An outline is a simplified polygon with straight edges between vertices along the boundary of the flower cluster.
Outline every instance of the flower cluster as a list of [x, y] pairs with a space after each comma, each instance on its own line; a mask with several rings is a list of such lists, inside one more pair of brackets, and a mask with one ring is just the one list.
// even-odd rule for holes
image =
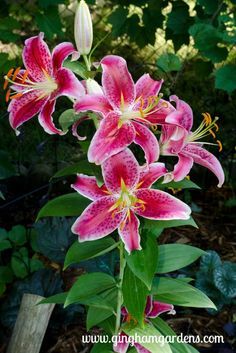
[[[214, 155], [202, 147], [204, 143], [201, 139], [209, 135], [216, 137], [214, 130], [218, 130], [216, 119], [212, 120], [208, 113], [203, 114], [203, 123], [192, 133], [193, 115], [191, 107], [176, 96], [171, 96], [169, 101], [163, 99], [160, 91], [164, 80], [155, 81], [146, 73], [134, 83], [124, 58], [113, 55], [107, 55], [100, 62], [102, 73], [101, 85], [89, 78], [81, 82], [72, 71], [62, 66], [64, 61], [70, 54], [75, 61], [81, 53], [85, 58], [91, 49], [92, 41], [92, 25], [86, 3], [82, 0], [76, 14], [76, 23], [85, 24], [81, 27], [75, 26], [76, 40], [78, 52], [71, 43], [60, 43], [51, 53], [41, 34], [26, 40], [23, 55], [24, 69], [10, 70], [5, 77], [5, 89], [10, 85], [5, 98], [11, 101], [8, 108], [10, 124], [19, 133], [18, 128], [25, 122], [38, 114], [39, 122], [47, 133], [61, 135], [65, 133], [54, 125], [52, 116], [58, 96], [67, 96], [73, 101], [75, 113], [95, 112], [98, 118], [98, 128], [91, 141], [88, 152], [88, 161], [101, 166], [105, 185], [98, 186], [94, 177], [78, 174], [76, 182], [71, 186], [78, 192], [93, 201], [84, 211], [72, 227], [72, 231], [79, 236], [79, 241], [86, 241], [104, 237], [117, 229], [120, 236], [128, 252], [141, 249], [138, 216], [156, 220], [188, 219], [191, 211], [187, 205], [165, 192], [151, 188], [152, 184], [162, 176], [164, 183], [172, 180], [180, 181], [188, 175], [194, 162], [207, 168], [215, 174], [218, 179], [218, 187], [224, 183], [224, 175], [221, 165]], [[146, 165], [140, 166], [132, 152], [127, 148], [133, 143], [139, 145], [145, 154]], [[163, 163], [159, 163], [160, 156], [178, 156], [178, 161], [172, 171], [168, 171]], [[88, 119], [86, 115], [79, 119], [72, 127], [73, 135], [78, 137], [77, 128], [81, 120]], [[158, 126], [160, 127], [159, 140], [156, 133]], [[220, 141], [216, 139], [216, 144], [222, 149]], [[91, 68], [86, 58], [87, 68]]]

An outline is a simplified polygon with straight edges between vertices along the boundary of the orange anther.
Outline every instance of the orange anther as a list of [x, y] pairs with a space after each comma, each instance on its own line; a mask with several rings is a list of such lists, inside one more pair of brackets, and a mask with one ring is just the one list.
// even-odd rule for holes
[[8, 72], [6, 76], [9, 78], [12, 74], [14, 70], [14, 68], [11, 68]]
[[27, 69], [23, 75], [22, 80], [22, 84], [23, 84], [28, 76], [29, 73]]
[[12, 99], [17, 99], [21, 97], [23, 93], [20, 92], [15, 94], [12, 96], [8, 98]]
[[216, 136], [214, 132], [210, 129], [209, 131], [210, 133], [213, 137], [214, 138], [216, 138]]
[[219, 147], [219, 152], [221, 152], [223, 148], [221, 141], [218, 140], [216, 141]]
[[15, 71], [12, 78], [12, 82], [13, 80], [14, 82], [21, 69], [19, 66]]
[[8, 84], [9, 83], [7, 79], [5, 79], [4, 82], [3, 89], [5, 90], [7, 88]]
[[218, 130], [219, 132], [219, 127], [215, 122], [214, 125], [217, 133]]
[[8, 102], [10, 98], [10, 95], [11, 91], [9, 88], [6, 93], [6, 99], [5, 97], [6, 101], [7, 102]]

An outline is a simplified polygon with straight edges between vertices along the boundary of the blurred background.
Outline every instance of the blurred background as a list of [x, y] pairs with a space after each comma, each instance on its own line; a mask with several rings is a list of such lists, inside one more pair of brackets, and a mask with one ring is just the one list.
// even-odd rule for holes
[[[88, 0], [93, 17], [94, 29], [94, 45], [103, 40], [94, 53], [93, 61], [99, 61], [105, 54], [117, 54], [125, 57], [135, 80], [148, 71], [154, 79], [165, 79], [162, 91], [166, 99], [173, 93], [190, 104], [194, 112], [196, 128], [201, 123], [203, 111], [219, 117], [217, 139], [222, 141], [223, 149], [219, 154], [217, 147], [211, 145], [208, 149], [220, 159], [226, 174], [226, 183], [220, 190], [216, 186], [216, 178], [206, 169], [199, 167], [192, 168], [191, 178], [202, 190], [179, 190], [179, 194], [192, 208], [199, 229], [187, 227], [166, 229], [160, 239], [160, 243], [169, 242], [188, 243], [209, 251], [207, 255], [194, 265], [177, 274], [194, 278], [196, 286], [205, 292], [217, 305], [219, 311], [181, 309], [181, 319], [173, 318], [169, 322], [177, 332], [224, 335], [225, 345], [201, 345], [197, 348], [202, 352], [232, 353], [236, 334], [236, 315], [233, 311], [236, 292], [235, 186], [236, 156], [235, 145], [236, 123], [236, 42], [235, 27], [236, 0], [136, 0], [131, 1], [123, 0]], [[51, 198], [70, 191], [71, 178], [50, 179], [57, 171], [76, 162], [87, 149], [89, 142], [80, 143], [69, 133], [62, 137], [47, 135], [40, 127], [36, 119], [32, 119], [21, 127], [21, 134], [17, 137], [9, 125], [5, 92], [0, 88], [0, 287], [0, 353], [5, 351], [18, 310], [22, 294], [26, 292], [47, 296], [60, 292], [68, 288], [79, 273], [99, 268], [108, 272], [115, 268], [116, 258], [104, 258], [62, 271], [65, 252], [75, 239], [70, 230], [72, 219], [52, 218], [34, 223], [40, 208]], [[26, 38], [43, 32], [50, 49], [62, 41], [73, 41], [73, 22], [77, 1], [61, 0], [0, 0], [0, 69], [2, 78], [10, 68], [22, 66], [21, 52]], [[41, 352], [83, 352], [80, 336], [85, 332], [83, 308], [77, 304], [63, 310], [59, 305], [53, 315]], [[56, 122], [62, 112], [72, 105], [65, 99], [60, 97], [54, 117]], [[85, 123], [81, 128], [82, 135], [91, 136], [94, 128], [91, 124]]]

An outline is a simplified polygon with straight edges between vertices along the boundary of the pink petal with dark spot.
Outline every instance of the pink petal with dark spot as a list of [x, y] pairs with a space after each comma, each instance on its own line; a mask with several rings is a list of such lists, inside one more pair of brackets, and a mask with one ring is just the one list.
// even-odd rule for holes
[[183, 154], [178, 154], [178, 162], [175, 166], [173, 172], [173, 179], [176, 181], [180, 181], [184, 179], [189, 173], [193, 165], [193, 158]]
[[119, 193], [121, 189], [121, 179], [129, 190], [130, 189], [134, 188], [138, 182], [139, 178], [139, 165], [133, 154], [129, 149], [126, 149], [121, 152], [114, 155], [106, 160], [102, 165], [102, 171], [105, 184], [108, 189], [109, 190], [114, 193]]
[[139, 179], [140, 187], [143, 188], [148, 188], [156, 181], [161, 177], [167, 173], [167, 170], [164, 163], [152, 163], [147, 166], [141, 167], [140, 177]]
[[96, 178], [93, 176], [89, 176], [82, 174], [77, 174], [77, 177], [75, 183], [70, 186], [82, 195], [94, 201], [102, 197], [107, 196], [107, 190], [105, 186], [99, 187], [97, 184]]
[[193, 123], [193, 113], [191, 108], [187, 103], [182, 100], [180, 100], [177, 96], [173, 95], [171, 96], [170, 97], [170, 101], [174, 101], [176, 104], [176, 111], [175, 111], [168, 115], [166, 119], [166, 123], [175, 124], [173, 125], [178, 125], [184, 128], [188, 131], [190, 131], [192, 127]]
[[125, 248], [128, 253], [132, 252], [134, 250], [141, 250], [139, 228], [140, 223], [138, 219], [132, 211], [130, 211], [130, 214], [126, 219], [120, 226], [118, 229], [118, 232], [121, 238], [125, 245]]
[[145, 99], [151, 96], [157, 96], [159, 92], [164, 81], [163, 80], [157, 81], [152, 79], [149, 74], [145, 74], [139, 78], [135, 85], [136, 93], [136, 98], [143, 97], [141, 98]]
[[72, 227], [72, 232], [78, 235], [80, 242], [93, 240], [102, 238], [111, 233], [116, 229], [117, 229], [124, 218], [125, 214], [125, 211], [110, 210], [117, 200], [114, 196], [105, 196], [95, 201], [87, 207], [81, 215], [76, 221]]
[[73, 73], [68, 69], [64, 68], [60, 68], [57, 72], [55, 76], [55, 80], [58, 86], [57, 90], [52, 94], [52, 98], [54, 98], [54, 99], [59, 96], [69, 96], [69, 97], [78, 99], [85, 94], [85, 90], [83, 86]]
[[134, 343], [134, 345], [138, 353], [152, 353], [147, 349], [143, 347], [143, 346], [138, 343]]
[[218, 187], [221, 187], [224, 182], [225, 178], [223, 169], [220, 163], [216, 157], [214, 155], [203, 148], [197, 146], [193, 144], [188, 144], [183, 148], [182, 153], [187, 156], [192, 157], [195, 163], [199, 164], [207, 168], [215, 174], [218, 179]]
[[32, 37], [26, 40], [22, 55], [24, 64], [29, 73], [34, 79], [36, 81], [45, 81], [45, 72], [50, 76], [52, 76], [52, 59], [51, 54], [47, 45], [45, 41], [43, 40], [44, 34], [40, 33], [38, 36]]
[[52, 58], [53, 70], [55, 74], [57, 70], [61, 68], [64, 61], [69, 55], [76, 53], [76, 51], [72, 43], [68, 42], [65, 42], [61, 43], [54, 48], [52, 52]]
[[38, 119], [40, 124], [43, 128], [48, 134], [57, 134], [62, 135], [65, 133], [61, 130], [56, 128], [55, 124], [54, 126], [52, 115], [55, 109], [56, 100], [48, 100], [41, 111], [40, 112]]
[[122, 57], [113, 55], [108, 55], [101, 60], [102, 70], [103, 68], [102, 79], [102, 85], [104, 89], [104, 92], [109, 102], [113, 107], [115, 109], [120, 109], [122, 100], [122, 95], [124, 103], [127, 107], [133, 103], [135, 98], [135, 88], [133, 80], [128, 70], [126, 61]]
[[140, 189], [135, 192], [136, 197], [141, 200], [145, 202], [144, 207], [140, 207], [138, 203], [135, 206], [135, 213], [143, 217], [150, 219], [164, 220], [179, 219], [189, 219], [191, 210], [186, 204], [174, 197], [165, 192], [158, 190], [144, 189]]
[[92, 111], [100, 113], [105, 117], [112, 109], [112, 108], [107, 99], [104, 95], [99, 94], [95, 94], [93, 95], [86, 95], [82, 97], [75, 103], [74, 108], [77, 112], [81, 112]]
[[115, 113], [111, 112], [102, 120], [98, 129], [92, 139], [88, 152], [88, 158], [89, 162], [97, 164], [101, 164], [108, 158], [115, 154], [120, 152], [133, 142], [135, 135], [135, 131], [132, 123], [125, 123], [120, 127], [118, 127], [119, 119], [119, 115]]
[[174, 306], [172, 304], [162, 303], [157, 301], [153, 301], [153, 305], [152, 309], [147, 316], [150, 318], [155, 318], [161, 314], [165, 312], [170, 312], [170, 313], [174, 311]]
[[10, 125], [11, 125], [13, 129], [17, 130], [17, 128], [25, 122], [27, 121], [37, 114], [41, 110], [48, 99], [48, 97], [45, 97], [41, 99], [38, 98], [42, 95], [42, 92], [37, 90], [38, 91], [32, 91], [24, 94], [20, 97], [12, 100], [8, 107], [8, 111], [10, 112], [9, 117]]
[[136, 122], [132, 122], [135, 128], [136, 133], [134, 141], [137, 144], [142, 148], [145, 154], [145, 159], [148, 164], [154, 162], [158, 159], [159, 155], [159, 145], [156, 137], [148, 128], [143, 125]]

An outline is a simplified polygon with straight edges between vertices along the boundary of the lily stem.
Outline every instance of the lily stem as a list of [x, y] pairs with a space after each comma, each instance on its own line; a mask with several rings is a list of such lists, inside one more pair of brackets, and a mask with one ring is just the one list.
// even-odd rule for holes
[[120, 269], [119, 276], [118, 295], [117, 302], [116, 319], [115, 334], [118, 335], [120, 327], [121, 319], [121, 309], [123, 302], [122, 286], [123, 282], [124, 272], [126, 264], [126, 261], [124, 255], [124, 246], [122, 242], [121, 242], [119, 247], [120, 253]]
[[83, 55], [83, 57], [86, 67], [88, 71], [91, 71], [91, 65], [90, 61], [87, 56], [88, 55]]

